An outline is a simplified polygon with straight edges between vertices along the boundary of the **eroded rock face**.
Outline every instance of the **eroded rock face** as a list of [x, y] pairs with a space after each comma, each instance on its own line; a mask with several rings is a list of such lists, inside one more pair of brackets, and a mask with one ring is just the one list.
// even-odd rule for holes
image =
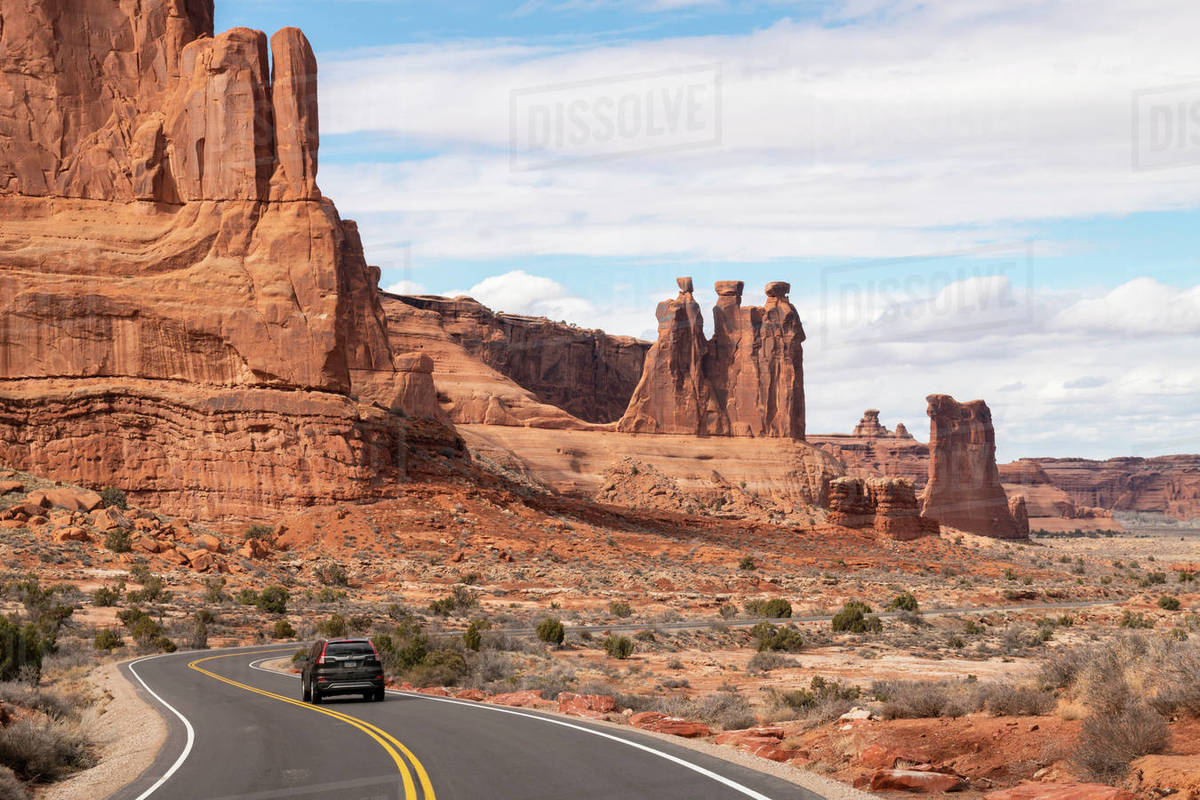
[[[471, 298], [383, 295], [383, 300], [395, 327], [392, 335], [409, 339], [403, 346], [415, 348], [427, 344], [438, 373], [462, 375], [464, 356], [474, 358], [532, 396], [540, 403], [555, 407], [585, 423], [610, 423], [622, 417], [640, 377], [649, 343], [631, 337], [610, 335], [598, 330], [583, 329], [544, 318], [494, 312]], [[446, 392], [456, 422], [481, 423], [488, 404], [479, 380], [466, 396], [459, 389], [459, 379], [443, 379], [438, 388]], [[502, 401], [513, 393], [496, 385], [491, 393]], [[458, 347], [450, 348], [428, 340], [440, 336]], [[523, 411], [513, 409], [514, 419], [525, 419]], [[422, 316], [424, 332], [415, 323]]]
[[617, 430], [630, 432], [804, 438], [805, 418], [802, 345], [805, 335], [799, 317], [787, 296], [790, 286], [782, 281], [767, 284], [767, 302], [761, 307], [740, 305], [744, 284], [740, 281], [718, 281], [712, 341], [705, 339], [701, 312], [693, 297], [691, 278], [679, 278], [679, 297], [658, 304], [658, 338], [647, 355], [643, 374]]
[[990, 409], [983, 400], [962, 404], [947, 395], [930, 395], [927, 399], [931, 422], [929, 479], [925, 491], [923, 513], [945, 525], [981, 535], [1004, 539], [1024, 538], [1028, 536], [1028, 525], [1023, 531], [1012, 515], [995, 460], [995, 436]]
[[675, 299], [662, 301], [657, 305], [658, 337], [647, 354], [643, 372], [626, 411], [617, 426], [619, 431], [638, 433], [676, 433], [700, 435], [722, 435], [728, 433], [728, 421], [717, 405], [712, 387], [705, 374], [704, 361], [709, 349], [703, 328], [702, 312], [693, 295], [691, 278], [681, 278], [678, 282], [681, 290]]
[[1042, 458], [1029, 460], [1038, 465], [1053, 484], [1063, 490], [1077, 506], [1122, 511], [1157, 512], [1180, 519], [1200, 519], [1200, 454], [1182, 454], [1148, 458], [1126, 457], [1101, 461], [1072, 458]]
[[[282, 485], [289, 464], [342, 499], [369, 494], [406, 459], [401, 423], [362, 404], [399, 395], [412, 374], [397, 372], [377, 295], [378, 271], [367, 266], [356, 231], [317, 190], [316, 63], [301, 32], [286, 28], [272, 37], [241, 27], [213, 36], [213, 5], [203, 0], [31, 0], [4, 10], [0, 36], [0, 338], [0, 426], [23, 426], [5, 442], [5, 461], [63, 479], [149, 492], [152, 486], [170, 510], [216, 513], [221, 493], [238, 509], [290, 502]], [[320, 424], [304, 431], [285, 409], [306, 403], [310, 391], [333, 394], [345, 402], [323, 407]], [[332, 453], [368, 430], [373, 443], [321, 460], [307, 473], [291, 452], [299, 444]], [[220, 425], [248, 425], [248, 439], [223, 439], [206, 400], [238, 413]], [[58, 440], [87, 443], [75, 465], [50, 444]], [[78, 404], [60, 397], [61, 380], [73, 381]], [[223, 459], [232, 465], [222, 472], [208, 466]]]
[[922, 515], [912, 482], [902, 478], [878, 478], [842, 477], [831, 481], [828, 522], [845, 527], [863, 529], [870, 528], [893, 539], [904, 541], [915, 539], [925, 535], [937, 535], [939, 528], [937, 521]]
[[880, 437], [889, 435], [887, 428], [880, 423], [879, 418], [880, 413], [878, 409], [867, 409], [858, 423], [855, 428], [852, 435], [860, 437]]

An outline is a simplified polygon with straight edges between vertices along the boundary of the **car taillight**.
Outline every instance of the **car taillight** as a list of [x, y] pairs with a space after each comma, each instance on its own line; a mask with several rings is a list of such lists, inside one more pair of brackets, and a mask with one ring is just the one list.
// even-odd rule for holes
[[325, 655], [325, 646], [323, 646], [322, 651], [316, 662], [317, 664], [322, 665], [327, 663]]

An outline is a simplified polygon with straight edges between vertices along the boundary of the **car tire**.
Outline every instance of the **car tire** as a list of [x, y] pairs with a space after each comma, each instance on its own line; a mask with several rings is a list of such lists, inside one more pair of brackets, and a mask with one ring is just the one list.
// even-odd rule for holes
[[310, 688], [311, 694], [311, 703], [316, 706], [322, 702], [322, 697], [320, 692], [315, 687]]
[[303, 681], [302, 686], [302, 701], [312, 703], [312, 698], [311, 687], [309, 683]]
[[381, 702], [385, 700], [386, 696], [385, 689], [381, 688], [375, 691], [373, 698], [375, 702]]

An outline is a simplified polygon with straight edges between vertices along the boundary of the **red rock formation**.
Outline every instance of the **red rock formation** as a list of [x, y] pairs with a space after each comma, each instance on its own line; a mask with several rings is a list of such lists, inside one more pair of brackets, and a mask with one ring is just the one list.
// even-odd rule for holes
[[1022, 538], [1028, 535], [1027, 527], [1024, 533], [1012, 517], [995, 460], [995, 437], [990, 410], [982, 399], [963, 404], [946, 395], [930, 395], [927, 399], [931, 422], [929, 479], [925, 491], [923, 513], [943, 524], [981, 535], [1005, 539]]
[[[286, 28], [273, 37], [273, 54], [263, 33], [240, 27], [212, 37], [212, 5], [204, 0], [81, 1], [31, 0], [4, 12], [0, 41], [0, 306], [0, 427], [6, 428], [3, 458], [12, 464], [74, 482], [121, 486], [179, 510], [218, 515], [221, 495], [230, 497], [229, 513], [244, 513], [253, 507], [367, 497], [406, 460], [405, 427], [397, 418], [349, 399], [393, 399], [398, 379], [376, 293], [377, 271], [366, 266], [356, 231], [317, 190], [316, 64], [301, 32]], [[71, 455], [60, 442], [84, 446]]]
[[[400, 302], [414, 309], [436, 312], [435, 325], [426, 324], [427, 331], [439, 330], [468, 354], [531, 393], [540, 403], [552, 405], [586, 422], [607, 423], [620, 419], [642, 374], [644, 361], [651, 344], [631, 337], [609, 335], [600, 330], [588, 330], [544, 318], [495, 313], [474, 300], [464, 297], [451, 299], [431, 296], [404, 296], [384, 294], [384, 304], [390, 307]], [[456, 422], [480, 422], [484, 419], [459, 415]], [[441, 351], [431, 347], [436, 366]], [[479, 405], [459, 402], [455, 405], [464, 409]], [[444, 390], [454, 396], [454, 387], [448, 384]], [[407, 347], [416, 347], [420, 342], [408, 341]], [[405, 309], [397, 309], [396, 316], [407, 313]], [[414, 325], [405, 327], [416, 334]]]
[[761, 307], [742, 307], [742, 281], [717, 281], [718, 302], [714, 309], [714, 334], [711, 342], [704, 337], [702, 314], [692, 295], [692, 279], [679, 278], [679, 297], [658, 304], [659, 337], [647, 355], [642, 376], [617, 430], [639, 433], [670, 433], [793, 438], [804, 439], [805, 428], [802, 347], [805, 336], [798, 314], [787, 298], [789, 284], [775, 281], [767, 285], [767, 303]]
[[929, 446], [914, 439], [901, 422], [892, 433], [879, 422], [879, 410], [867, 409], [852, 434], [809, 434], [807, 440], [840, 460], [846, 465], [848, 474], [861, 477], [902, 477], [908, 479], [919, 489], [925, 485], [929, 470]]
[[902, 478], [877, 478], [843, 477], [831, 481], [828, 523], [859, 529], [870, 528], [893, 539], [904, 541], [915, 539], [925, 535], [937, 535], [939, 528], [936, 521], [921, 515], [917, 498], [912, 482]]
[[1103, 461], [1068, 458], [1049, 458], [1029, 459], [1040, 467], [1052, 483], [1064, 491], [1079, 507], [1098, 507], [1111, 510], [1162, 513], [1181, 519], [1200, 519], [1200, 455], [1172, 455], [1149, 458], [1116, 458]]
[[1018, 494], [1013, 494], [1008, 496], [1008, 506], [1009, 512], [1016, 526], [1018, 538], [1028, 538], [1030, 530], [1029, 517], [1027, 510], [1025, 496]]
[[657, 305], [658, 337], [647, 354], [643, 372], [625, 413], [617, 425], [618, 431], [638, 433], [671, 433], [701, 435], [720, 435], [728, 433], [727, 419], [717, 404], [712, 387], [704, 371], [704, 360], [708, 350], [708, 343], [704, 335], [702, 313], [694, 299], [692, 278], [678, 278], [679, 294], [675, 299], [661, 302]]

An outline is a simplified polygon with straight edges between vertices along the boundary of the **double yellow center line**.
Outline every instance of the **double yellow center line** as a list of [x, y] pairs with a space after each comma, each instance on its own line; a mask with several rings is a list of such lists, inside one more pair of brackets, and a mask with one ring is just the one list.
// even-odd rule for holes
[[[376, 741], [393, 759], [401, 776], [406, 800], [417, 800], [418, 796], [412, 772], [409, 768], [409, 762], [416, 773], [416, 782], [419, 782], [424, 800], [436, 800], [434, 791], [426, 770], [413, 753], [398, 740], [382, 729], [370, 723], [347, 714], [307, 703], [245, 684], [217, 674], [198, 665], [214, 660], [239, 656], [248, 653], [234, 653], [201, 658], [189, 662], [188, 667], [216, 680], [249, 692], [270, 698], [337, 719], [362, 731]], [[255, 651], [252, 655], [292, 651], [291, 647], [286, 649]]]

